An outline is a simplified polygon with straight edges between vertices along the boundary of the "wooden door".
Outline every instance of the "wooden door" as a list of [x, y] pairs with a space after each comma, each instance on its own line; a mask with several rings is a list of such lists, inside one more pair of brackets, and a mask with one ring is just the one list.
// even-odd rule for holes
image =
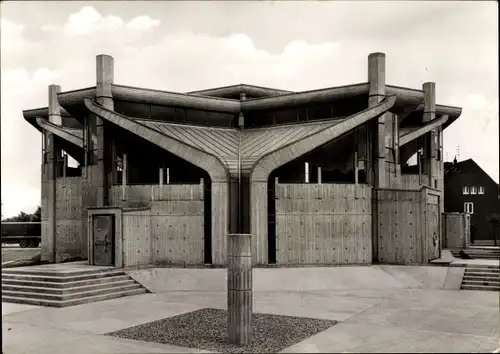
[[428, 261], [430, 261], [439, 258], [439, 250], [440, 244], [439, 245], [440, 236], [439, 238], [440, 225], [439, 218], [440, 214], [439, 209], [439, 204], [429, 203], [427, 205], [427, 247]]
[[93, 225], [94, 265], [105, 266], [114, 266], [114, 246], [115, 241], [114, 232], [114, 215], [95, 215], [93, 221]]

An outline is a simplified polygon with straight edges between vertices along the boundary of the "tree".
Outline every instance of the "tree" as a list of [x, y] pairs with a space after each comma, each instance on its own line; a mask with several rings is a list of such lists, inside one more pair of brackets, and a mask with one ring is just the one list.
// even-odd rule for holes
[[497, 240], [498, 231], [500, 224], [500, 215], [498, 214], [492, 214], [487, 218], [488, 222], [492, 225], [494, 234], [494, 239], [495, 245], [498, 245], [498, 238]]
[[39, 206], [36, 211], [32, 214], [28, 214], [22, 211], [16, 216], [4, 219], [3, 221], [6, 222], [40, 222], [41, 220], [41, 207]]

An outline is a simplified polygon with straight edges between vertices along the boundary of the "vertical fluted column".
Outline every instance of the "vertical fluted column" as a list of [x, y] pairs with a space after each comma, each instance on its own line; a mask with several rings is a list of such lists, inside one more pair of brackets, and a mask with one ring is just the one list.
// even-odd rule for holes
[[[436, 129], [435, 129], [424, 136], [424, 142], [425, 172], [428, 176], [429, 186], [434, 188], [435, 186], [434, 182], [435, 178], [434, 163], [436, 157]], [[435, 105], [436, 107], [435, 98], [435, 82], [427, 82], [423, 84], [424, 97], [424, 101], [423, 122], [425, 124], [435, 119]]]
[[[374, 178], [373, 183], [375, 188], [383, 188], [387, 186], [386, 175], [385, 160], [386, 154], [385, 133], [385, 124], [387, 113], [380, 116], [374, 124], [373, 140], [374, 146], [372, 155], [373, 161]], [[368, 70], [369, 92], [369, 97], [368, 106], [373, 107], [382, 101], [385, 97], [385, 70], [385, 53], [371, 53], [368, 58]]]
[[[369, 140], [367, 143], [370, 153], [368, 166], [365, 167], [368, 181], [373, 185], [374, 191], [380, 188], [385, 188], [388, 184], [386, 180], [386, 151], [385, 136], [386, 113], [377, 118], [374, 122], [370, 122], [367, 126]], [[374, 107], [385, 98], [385, 53], [371, 53], [368, 57], [368, 71], [369, 93], [368, 107]], [[376, 212], [378, 203], [376, 197], [371, 201], [373, 202], [372, 219], [372, 261], [378, 261], [378, 246], [379, 234], [378, 236], [379, 214]], [[378, 192], [374, 194], [378, 197]]]
[[228, 234], [228, 271], [227, 275], [228, 283], [228, 338], [230, 344], [243, 345], [247, 345], [251, 343], [252, 335], [252, 268], [251, 241], [251, 234]]
[[[110, 160], [116, 160], [115, 156], [110, 157], [109, 152], [115, 151], [111, 146], [112, 142], [109, 136], [106, 134], [103, 120], [99, 117], [95, 117], [97, 141], [96, 158], [97, 156], [97, 196], [97, 206], [104, 206], [108, 204], [108, 195], [109, 190], [108, 177], [112, 176], [110, 165], [114, 167], [114, 162]], [[112, 85], [114, 81], [114, 62], [112, 57], [108, 55], [98, 55], [96, 58], [96, 99], [99, 104], [108, 109], [113, 110], [114, 106], [112, 95]], [[111, 172], [111, 176], [107, 175]]]
[[[42, 229], [47, 233], [42, 236], [42, 253], [41, 258], [48, 261], [57, 262], [56, 235], [57, 228], [56, 227], [56, 184], [58, 165], [59, 150], [57, 147], [54, 135], [51, 133], [45, 132], [46, 140], [47, 170], [46, 174], [47, 182], [47, 209], [45, 214], [47, 218], [47, 227]], [[61, 90], [61, 87], [57, 85], [50, 85], [48, 89], [48, 97], [49, 101], [48, 116], [50, 122], [57, 125], [61, 125], [62, 121], [60, 111], [60, 107], [57, 95]]]

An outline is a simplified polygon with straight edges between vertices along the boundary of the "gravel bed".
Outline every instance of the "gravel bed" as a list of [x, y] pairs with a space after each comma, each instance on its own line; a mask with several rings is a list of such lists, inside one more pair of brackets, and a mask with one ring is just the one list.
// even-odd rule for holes
[[253, 333], [252, 343], [247, 346], [228, 345], [227, 330], [227, 310], [206, 308], [176, 316], [109, 333], [107, 335], [129, 339], [160, 343], [212, 351], [232, 353], [275, 353], [310, 337], [335, 325], [336, 321], [266, 314], [253, 314]]

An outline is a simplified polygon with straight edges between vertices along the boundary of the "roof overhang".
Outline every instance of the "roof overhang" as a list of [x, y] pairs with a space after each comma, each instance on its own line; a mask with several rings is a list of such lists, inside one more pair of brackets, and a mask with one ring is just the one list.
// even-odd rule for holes
[[275, 96], [284, 94], [293, 92], [292, 91], [277, 89], [270, 88], [252, 85], [243, 84], [235, 85], [202, 90], [193, 91], [186, 93], [192, 95], [217, 96], [215, 97], [228, 98], [238, 96], [242, 93], [246, 94], [248, 96], [257, 98], [269, 96]]
[[[118, 100], [174, 107], [179, 107], [235, 114], [242, 112], [258, 111], [280, 109], [286, 109], [314, 104], [322, 104], [367, 95], [369, 87], [368, 83], [357, 84], [299, 92], [293, 92], [242, 84], [206, 90], [194, 91], [187, 94], [118, 85], [112, 85], [112, 93], [114, 98]], [[66, 114], [80, 120], [85, 111], [84, 98], [96, 98], [96, 86], [82, 89], [58, 93], [59, 101]], [[396, 96], [396, 103], [390, 112], [398, 113], [404, 111], [404, 107], [415, 105], [415, 111], [423, 111], [424, 91], [391, 85], [386, 85], [386, 95]], [[449, 115], [448, 121], [443, 125], [444, 129], [460, 116], [462, 108], [443, 105], [436, 105], [436, 115]], [[250, 95], [256, 96], [260, 95], [266, 97], [253, 98], [242, 101], [228, 98], [212, 97], [218, 95], [232, 95], [238, 92], [246, 92]], [[29, 110], [24, 112], [32, 113], [38, 110]], [[40, 116], [44, 115], [36, 112]]]

